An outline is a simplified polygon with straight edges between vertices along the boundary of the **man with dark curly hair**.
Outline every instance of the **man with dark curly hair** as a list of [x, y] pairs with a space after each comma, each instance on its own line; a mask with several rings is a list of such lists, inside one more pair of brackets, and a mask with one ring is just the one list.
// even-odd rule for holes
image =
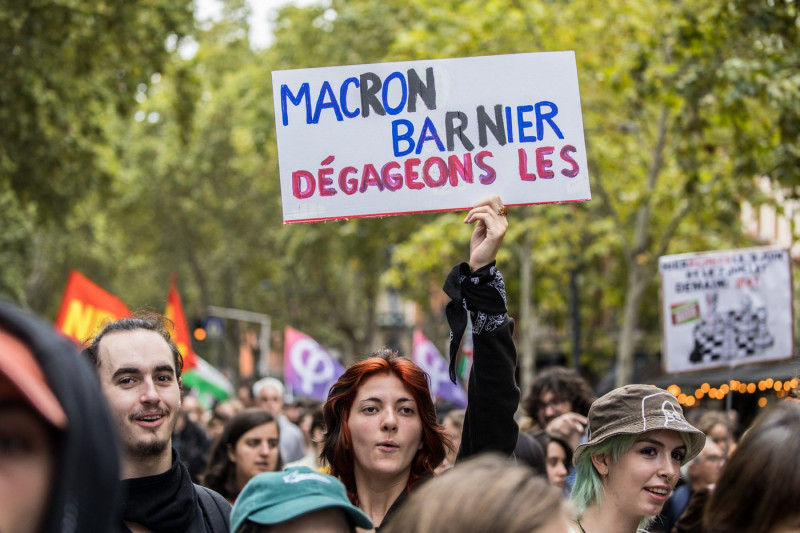
[[525, 400], [524, 406], [529, 416], [535, 421], [536, 429], [544, 430], [550, 435], [566, 442], [574, 449], [580, 442], [586, 428], [588, 411], [596, 396], [586, 380], [571, 369], [563, 367], [552, 367], [541, 372], [533, 382], [530, 393]]

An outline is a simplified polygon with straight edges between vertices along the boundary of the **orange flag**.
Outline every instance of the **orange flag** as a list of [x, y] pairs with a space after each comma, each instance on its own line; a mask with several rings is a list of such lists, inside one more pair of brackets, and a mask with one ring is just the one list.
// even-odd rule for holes
[[192, 351], [190, 333], [183, 306], [178, 292], [175, 286], [175, 278], [173, 275], [170, 281], [170, 286], [165, 313], [165, 316], [171, 320], [173, 324], [173, 329], [171, 333], [183, 358], [183, 371], [189, 370], [197, 366], [197, 355]]
[[69, 276], [55, 324], [56, 329], [80, 345], [93, 336], [105, 323], [125, 317], [129, 314], [129, 309], [120, 299], [102, 289], [77, 271], [71, 270]]

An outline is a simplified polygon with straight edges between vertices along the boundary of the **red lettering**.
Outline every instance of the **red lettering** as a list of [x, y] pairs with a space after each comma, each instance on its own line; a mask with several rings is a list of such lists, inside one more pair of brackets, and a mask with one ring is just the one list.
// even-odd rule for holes
[[579, 166], [577, 162], [571, 157], [570, 152], [576, 152], [576, 148], [571, 145], [566, 145], [560, 150], [560, 155], [561, 159], [570, 164], [571, 168], [561, 170], [562, 175], [566, 177], [573, 178], [578, 175], [579, 171]]
[[552, 160], [545, 158], [554, 152], [554, 147], [541, 147], [536, 149], [536, 163], [537, 173], [540, 178], [549, 179], [554, 177], [554, 172], [550, 168], [553, 164]]
[[527, 167], [527, 152], [523, 147], [518, 150], [519, 173], [521, 180], [526, 181], [536, 181], [536, 174], [528, 172]]
[[319, 188], [319, 192], [321, 196], [333, 196], [338, 192], [334, 189], [330, 187], [334, 182], [330, 176], [334, 173], [333, 168], [327, 167], [319, 169], [318, 174]]
[[315, 191], [315, 183], [313, 174], [307, 171], [299, 170], [292, 173], [292, 181], [293, 195], [299, 199], [305, 199], [311, 197]]
[[448, 157], [449, 178], [450, 184], [454, 187], [458, 185], [458, 180], [459, 176], [467, 183], [473, 183], [473, 178], [472, 157], [470, 152], [463, 155], [463, 161], [456, 155], [452, 155]]
[[339, 188], [348, 195], [354, 194], [358, 189], [358, 179], [354, 177], [348, 178], [348, 174], [356, 174], [357, 170], [355, 167], [349, 166], [343, 168], [339, 173], [338, 180]]
[[488, 185], [494, 182], [496, 178], [496, 173], [495, 169], [485, 162], [486, 158], [494, 157], [490, 151], [485, 150], [478, 153], [475, 158], [475, 165], [483, 171], [485, 172], [478, 177], [481, 184]]
[[371, 186], [377, 186], [380, 191], [383, 191], [384, 187], [379, 175], [374, 166], [370, 162], [364, 166], [363, 171], [361, 185], [359, 190], [362, 193], [366, 192], [367, 188]]
[[[448, 172], [446, 164], [443, 159], [436, 157], [432, 157], [427, 159], [423, 167], [423, 181], [431, 188], [441, 187], [447, 180]], [[434, 177], [431, 173], [431, 169], [435, 164], [439, 169], [438, 177]]]
[[416, 166], [420, 164], [420, 159], [416, 158], [410, 158], [404, 161], [405, 181], [407, 187], [412, 190], [416, 190], [424, 188], [424, 184], [414, 180], [420, 176], [416, 170]]
[[398, 172], [390, 172], [393, 170], [397, 170], [400, 168], [400, 164], [392, 160], [384, 165], [381, 170], [381, 177], [386, 188], [391, 191], [397, 191], [403, 186], [403, 175]]

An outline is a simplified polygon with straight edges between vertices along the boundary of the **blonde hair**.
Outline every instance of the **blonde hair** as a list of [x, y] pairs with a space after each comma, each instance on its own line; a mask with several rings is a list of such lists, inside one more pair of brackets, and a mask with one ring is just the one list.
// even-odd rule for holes
[[412, 493], [409, 499], [382, 529], [386, 533], [401, 533], [412, 531], [419, 533], [448, 533], [454, 531], [462, 533], [491, 533], [497, 531], [508, 533], [534, 533], [560, 517], [567, 518], [566, 503], [559, 492], [529, 467], [516, 464], [506, 457], [494, 454], [484, 454], [464, 461], [439, 476], [424, 483]]

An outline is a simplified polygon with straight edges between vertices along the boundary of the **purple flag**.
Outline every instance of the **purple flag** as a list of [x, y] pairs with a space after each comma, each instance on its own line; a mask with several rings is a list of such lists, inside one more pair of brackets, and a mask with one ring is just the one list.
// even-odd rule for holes
[[325, 402], [330, 388], [344, 371], [344, 367], [337, 361], [320, 345], [310, 337], [288, 326], [285, 330], [284, 377], [286, 386], [291, 388], [294, 395], [299, 395]]
[[458, 382], [454, 384], [450, 381], [448, 363], [430, 340], [425, 337], [421, 330], [415, 328], [413, 339], [413, 361], [429, 374], [431, 382], [431, 392], [435, 401], [441, 400], [451, 402], [459, 408], [465, 408], [467, 404], [467, 396], [465, 391]]

